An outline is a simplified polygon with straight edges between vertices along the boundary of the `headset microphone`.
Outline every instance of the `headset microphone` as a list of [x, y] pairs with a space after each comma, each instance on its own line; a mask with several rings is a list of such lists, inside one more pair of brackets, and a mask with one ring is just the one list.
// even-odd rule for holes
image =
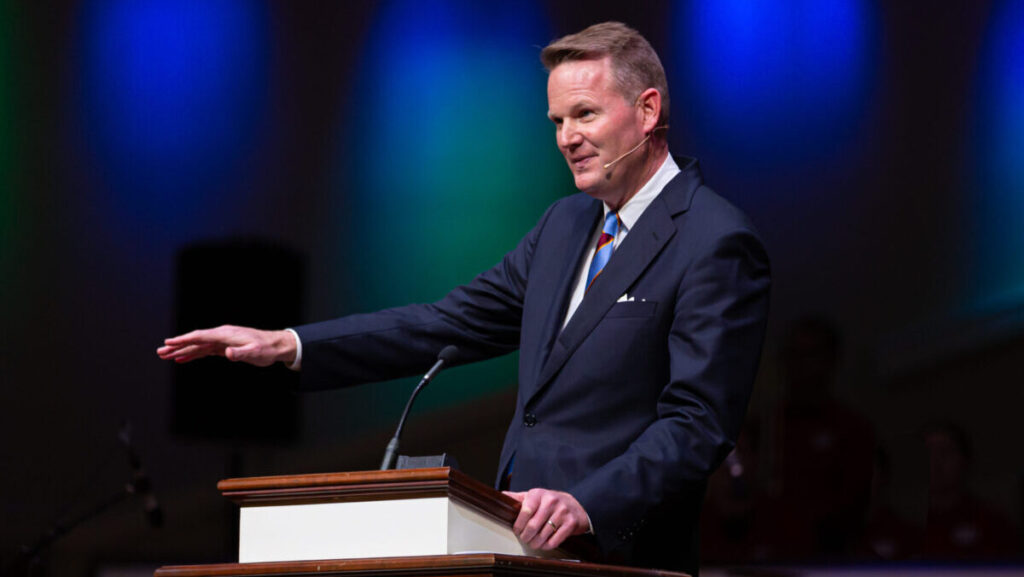
[[654, 131], [662, 129], [669, 129], [668, 125], [656, 126], [643, 140], [642, 140], [634, 147], [625, 153], [613, 160], [603, 165], [603, 169], [607, 170], [612, 166], [628, 156], [637, 150], [649, 140]]

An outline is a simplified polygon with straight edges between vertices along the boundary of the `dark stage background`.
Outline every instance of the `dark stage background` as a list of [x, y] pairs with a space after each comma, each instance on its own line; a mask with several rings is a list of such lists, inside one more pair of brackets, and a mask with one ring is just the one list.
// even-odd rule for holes
[[[668, 70], [672, 103], [670, 149], [700, 158], [708, 184], [750, 214], [766, 240], [775, 270], [770, 331], [745, 440], [712, 485], [705, 536], [708, 563], [966, 559], [1019, 559], [1024, 459], [1019, 449], [1024, 345], [1024, 6], [1021, 0], [906, 2], [827, 0], [477, 3], [468, 1], [312, 2], [114, 0], [0, 4], [0, 540], [0, 562], [13, 568], [19, 547], [120, 488], [132, 475], [118, 432], [124, 420], [165, 514], [162, 528], [149, 526], [139, 499], [125, 501], [54, 544], [36, 569], [43, 575], [109, 575], [136, 567], [234, 559], [231, 512], [214, 490], [222, 477], [374, 468], [413, 380], [293, 397], [278, 390], [292, 375], [232, 372], [215, 359], [187, 374], [155, 357], [162, 339], [194, 323], [249, 322], [270, 328], [437, 297], [501, 259], [554, 199], [574, 191], [546, 118], [545, 80], [538, 49], [554, 38], [608, 18], [628, 22], [650, 38]], [[403, 449], [412, 454], [450, 451], [477, 478], [490, 482], [515, 391], [515, 356], [446, 372], [420, 399]], [[787, 543], [762, 537], [767, 521]]]

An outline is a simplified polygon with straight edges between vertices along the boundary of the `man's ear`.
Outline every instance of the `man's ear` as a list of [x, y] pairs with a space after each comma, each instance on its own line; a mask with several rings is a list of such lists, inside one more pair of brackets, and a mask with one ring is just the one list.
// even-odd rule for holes
[[648, 88], [641, 93], [637, 99], [637, 104], [642, 120], [643, 133], [649, 134], [657, 127], [661, 108], [661, 96], [659, 91], [654, 88]]

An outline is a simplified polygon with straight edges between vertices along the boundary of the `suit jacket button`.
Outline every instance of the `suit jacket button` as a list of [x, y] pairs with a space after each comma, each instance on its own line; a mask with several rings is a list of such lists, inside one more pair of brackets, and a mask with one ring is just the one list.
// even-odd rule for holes
[[523, 422], [526, 427], [532, 427], [536, 425], [537, 421], [536, 416], [532, 413], [528, 413], [524, 416], [524, 420]]

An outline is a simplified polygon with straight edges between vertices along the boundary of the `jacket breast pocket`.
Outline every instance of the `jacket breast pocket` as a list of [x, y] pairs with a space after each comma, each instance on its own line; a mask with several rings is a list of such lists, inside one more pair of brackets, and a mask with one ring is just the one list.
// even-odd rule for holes
[[615, 303], [606, 315], [606, 318], [637, 318], [650, 317], [654, 315], [657, 309], [657, 302], [649, 301], [625, 301]]

